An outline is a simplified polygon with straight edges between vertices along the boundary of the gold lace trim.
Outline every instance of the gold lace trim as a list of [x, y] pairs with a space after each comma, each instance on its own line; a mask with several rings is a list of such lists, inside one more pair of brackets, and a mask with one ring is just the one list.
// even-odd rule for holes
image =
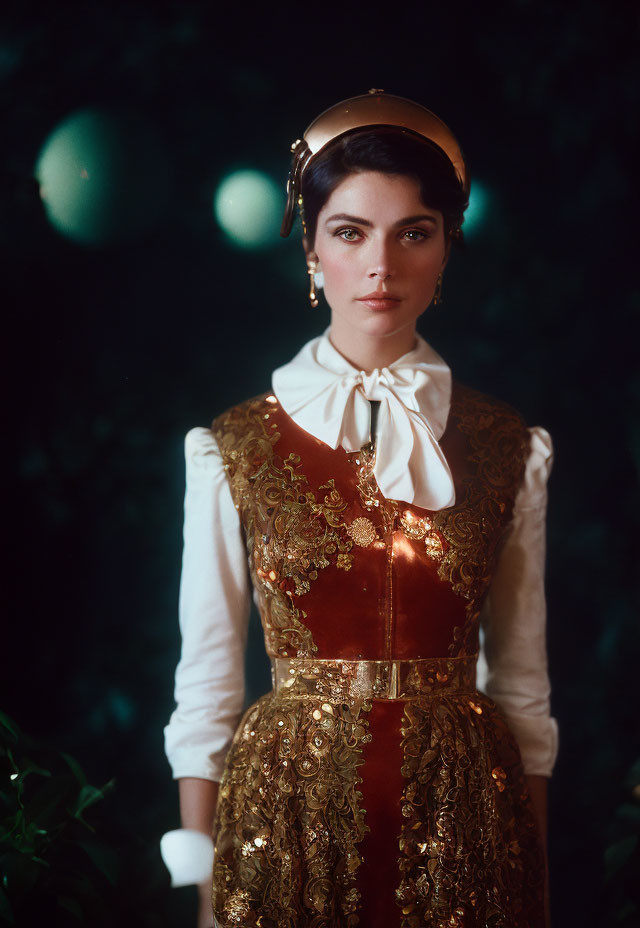
[[[212, 898], [215, 916], [224, 928], [235, 926], [341, 928], [358, 926], [361, 898], [356, 875], [362, 860], [358, 847], [369, 830], [358, 787], [363, 744], [371, 740], [368, 717], [372, 702], [332, 691], [331, 677], [318, 675], [320, 693], [293, 693], [288, 688], [262, 696], [244, 715], [232, 743], [220, 788], [214, 828], [217, 834]], [[539, 834], [519, 756], [505, 721], [492, 700], [477, 692], [426, 693], [405, 701], [401, 725], [402, 767], [401, 826], [397, 875], [389, 874], [389, 891], [395, 883], [402, 928], [453, 926], [457, 928], [543, 928], [543, 889], [544, 867]]]
[[516, 493], [523, 476], [530, 437], [520, 416], [512, 409], [468, 388], [456, 384], [451, 411], [455, 426], [468, 440], [471, 451], [469, 461], [473, 467], [472, 473], [464, 480], [459, 498], [453, 507], [432, 513], [431, 518], [434, 526], [445, 538], [447, 545], [439, 567], [439, 577], [450, 583], [454, 591], [477, 604], [484, 597], [490, 581], [496, 549], [508, 522]]
[[543, 894], [544, 866], [537, 823], [534, 817], [518, 751], [513, 749], [513, 737], [495, 704], [478, 691], [474, 698], [444, 697], [436, 700], [422, 696], [406, 703], [402, 722], [403, 776], [406, 780], [400, 809], [404, 818], [400, 842], [399, 866], [402, 879], [395, 896], [402, 913], [402, 928], [446, 927], [478, 928], [490, 925], [499, 928], [543, 928]]
[[326, 697], [299, 699], [269, 692], [245, 713], [232, 743], [220, 786], [214, 826], [216, 836], [212, 898], [214, 914], [223, 926], [278, 928], [357, 926], [361, 895], [356, 885], [356, 872], [362, 861], [356, 848], [368, 831], [357, 785], [363, 781], [356, 770], [363, 762], [361, 745], [371, 739], [366, 716], [372, 704], [365, 700], [331, 700]]
[[307, 477], [300, 470], [300, 456], [290, 452], [283, 461], [273, 450], [280, 437], [275, 422], [269, 421], [277, 407], [267, 399], [259, 398], [234, 408], [213, 423], [213, 430], [224, 459], [233, 498], [241, 517], [249, 556], [249, 564], [263, 619], [266, 647], [269, 654], [287, 657], [293, 652], [302, 657], [312, 657], [317, 650], [310, 631], [304, 624], [305, 612], [294, 604], [292, 596], [300, 597], [308, 592], [319, 571], [333, 563], [339, 569], [350, 570], [353, 560], [352, 549], [355, 543], [365, 547], [365, 535], [370, 536], [370, 529], [357, 519], [355, 527], [348, 526], [344, 518], [348, 506], [331, 478], [317, 489], [324, 492], [319, 498], [308, 487]]

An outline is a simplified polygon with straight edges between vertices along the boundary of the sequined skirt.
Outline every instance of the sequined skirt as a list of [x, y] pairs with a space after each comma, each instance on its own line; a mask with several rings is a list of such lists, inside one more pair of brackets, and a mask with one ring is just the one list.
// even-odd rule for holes
[[445, 928], [544, 928], [544, 868], [540, 839], [515, 739], [495, 703], [475, 688], [475, 658], [386, 661], [305, 660], [278, 659], [272, 663], [273, 689], [248, 708], [241, 719], [226, 760], [215, 817], [216, 842], [212, 900], [219, 928]]

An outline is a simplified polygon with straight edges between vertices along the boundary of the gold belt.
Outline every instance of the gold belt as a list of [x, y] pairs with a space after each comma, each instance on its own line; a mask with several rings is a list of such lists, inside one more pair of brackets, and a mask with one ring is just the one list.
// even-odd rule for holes
[[301, 658], [271, 658], [272, 681], [275, 692], [294, 696], [321, 695], [328, 698], [374, 698], [405, 699], [426, 694], [434, 695], [476, 691], [476, 656], [457, 658], [447, 658], [372, 660], [315, 659]]

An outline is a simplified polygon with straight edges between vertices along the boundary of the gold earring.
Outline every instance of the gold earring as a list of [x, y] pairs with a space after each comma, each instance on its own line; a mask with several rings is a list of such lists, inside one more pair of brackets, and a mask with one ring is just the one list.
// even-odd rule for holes
[[302, 195], [299, 195], [298, 199], [299, 213], [303, 230], [303, 236], [306, 237], [307, 235], [307, 229], [305, 219], [303, 199]]
[[309, 297], [311, 307], [314, 308], [318, 306], [318, 301], [316, 296], [314, 275], [317, 267], [317, 262], [310, 258], [307, 263], [310, 284]]
[[434, 305], [440, 305], [442, 302], [442, 286], [443, 276], [442, 271], [438, 277], [436, 287], [433, 298], [432, 303]]

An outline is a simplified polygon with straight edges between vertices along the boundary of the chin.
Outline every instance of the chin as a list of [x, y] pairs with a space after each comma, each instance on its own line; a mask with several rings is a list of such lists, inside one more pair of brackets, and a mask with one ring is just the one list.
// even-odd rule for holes
[[335, 320], [339, 319], [342, 326], [347, 325], [353, 334], [371, 338], [384, 338], [393, 336], [408, 328], [415, 329], [417, 319], [421, 316], [424, 309], [413, 312], [409, 307], [405, 306], [381, 312], [375, 312], [364, 308], [359, 304], [348, 304], [340, 310], [332, 309], [332, 315]]
[[414, 328], [416, 323], [416, 318], [412, 317], [408, 318], [400, 319], [397, 316], [394, 318], [392, 313], [380, 313], [356, 327], [364, 334], [375, 337], [390, 337], [408, 328]]

